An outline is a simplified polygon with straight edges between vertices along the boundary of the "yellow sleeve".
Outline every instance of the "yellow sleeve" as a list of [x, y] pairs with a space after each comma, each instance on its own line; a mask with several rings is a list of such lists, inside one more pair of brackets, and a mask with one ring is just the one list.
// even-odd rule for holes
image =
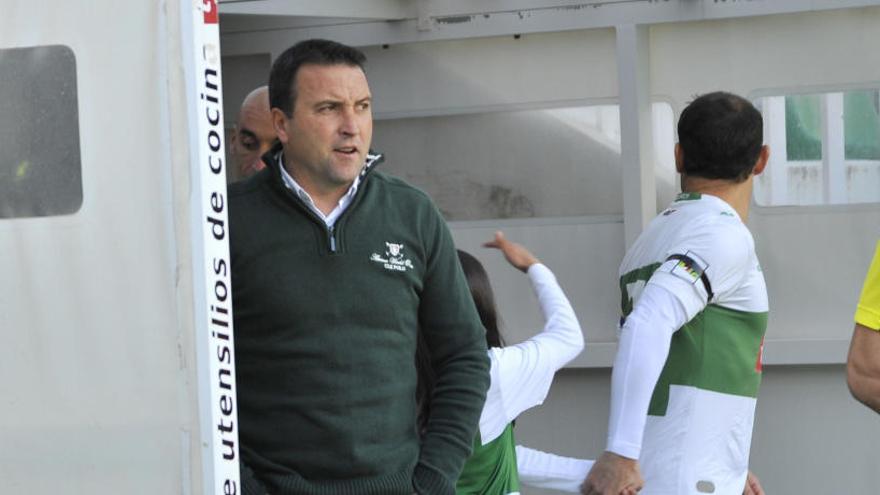
[[876, 330], [880, 330], [880, 241], [878, 241], [874, 257], [865, 279], [860, 298], [855, 315], [855, 322], [869, 328]]

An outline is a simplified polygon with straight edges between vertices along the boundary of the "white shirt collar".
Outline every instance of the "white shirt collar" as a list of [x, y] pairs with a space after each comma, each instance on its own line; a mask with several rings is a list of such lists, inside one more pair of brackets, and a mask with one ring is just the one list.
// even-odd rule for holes
[[318, 209], [309, 193], [300, 185], [296, 181], [288, 172], [284, 165], [283, 154], [280, 150], [276, 158], [280, 167], [283, 180], [286, 186], [295, 194], [315, 213], [323, 220], [328, 227], [332, 227], [340, 216], [351, 203], [359, 186], [361, 174], [356, 177], [346, 193], [340, 199], [336, 206], [330, 213], [326, 215], [319, 209]]

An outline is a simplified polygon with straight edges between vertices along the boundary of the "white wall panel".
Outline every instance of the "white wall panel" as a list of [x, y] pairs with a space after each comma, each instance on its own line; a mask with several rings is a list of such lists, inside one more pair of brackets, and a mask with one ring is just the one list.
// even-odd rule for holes
[[365, 49], [368, 58], [367, 71], [375, 101], [376, 117], [422, 115], [522, 105], [532, 103], [561, 102], [589, 98], [594, 101], [615, 97], [617, 93], [617, 77], [615, 56], [614, 31], [609, 28], [589, 31], [525, 35], [518, 39], [507, 37], [394, 45], [386, 49], [371, 46]]
[[[169, 63], [169, 48], [179, 43], [173, 25], [177, 6], [162, 2], [134, 2], [119, 11], [118, 3], [103, 0], [84, 5], [67, 2], [40, 3], [3, 0], [0, 4], [0, 48], [57, 44], [70, 46], [76, 58], [83, 195], [82, 209], [68, 216], [0, 220], [0, 372], [4, 379], [0, 420], [0, 475], [4, 491], [29, 494], [160, 493], [190, 493], [189, 451], [196, 443], [186, 432], [193, 429], [195, 398], [186, 381], [194, 374], [184, 320], [178, 315], [178, 249], [176, 244], [169, 126], [173, 117], [169, 102], [169, 67], [180, 67], [179, 60]], [[30, 119], [53, 110], [36, 104], [28, 115], [0, 115], [1, 119]], [[177, 185], [186, 196], [186, 174]], [[99, 12], [117, 12], [113, 18]]]
[[[844, 88], [880, 82], [880, 52], [869, 48], [880, 36], [880, 7], [699, 22], [658, 25], [651, 28], [651, 64], [653, 93], [667, 96], [678, 104], [677, 112], [695, 95], [721, 89], [752, 97], [815, 88]], [[876, 240], [880, 234], [880, 204], [866, 206], [790, 207], [753, 207], [749, 222], [768, 285], [771, 312], [765, 353], [769, 362], [797, 362], [799, 352], [803, 362], [843, 362], [856, 300]]]

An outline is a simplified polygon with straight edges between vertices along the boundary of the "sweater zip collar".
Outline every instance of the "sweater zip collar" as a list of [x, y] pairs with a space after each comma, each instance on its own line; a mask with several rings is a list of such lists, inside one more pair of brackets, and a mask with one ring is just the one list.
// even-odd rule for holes
[[328, 242], [331, 253], [335, 254], [337, 251], [337, 239], [344, 221], [352, 210], [356, 207], [362, 194], [367, 177], [377, 165], [384, 160], [384, 156], [380, 153], [368, 152], [364, 167], [362, 169], [359, 177], [360, 183], [350, 203], [331, 226], [327, 229], [329, 237]]
[[371, 172], [385, 159], [383, 154], [369, 150], [364, 165], [359, 174], [359, 184], [350, 203], [336, 220], [332, 226], [328, 226], [304, 201], [287, 186], [282, 177], [281, 166], [281, 155], [283, 148], [279, 141], [275, 146], [262, 156], [262, 160], [271, 169], [273, 181], [284, 191], [304, 213], [325, 230], [327, 237], [327, 244], [329, 252], [336, 255], [338, 248], [338, 239], [343, 221], [348, 217], [351, 210], [356, 207], [366, 185], [366, 180]]

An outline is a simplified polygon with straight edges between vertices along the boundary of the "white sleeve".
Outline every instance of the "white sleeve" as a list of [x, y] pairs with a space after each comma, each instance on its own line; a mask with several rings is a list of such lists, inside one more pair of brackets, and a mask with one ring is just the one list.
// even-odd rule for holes
[[517, 444], [515, 448], [520, 483], [537, 488], [552, 489], [572, 493], [580, 493], [580, 486], [584, 481], [595, 461], [560, 456], [525, 447]]
[[709, 302], [731, 304], [731, 298], [747, 273], [753, 245], [752, 236], [737, 217], [717, 216], [705, 225], [696, 225], [667, 252], [667, 259], [651, 276], [631, 312], [625, 320], [612, 373], [611, 409], [607, 450], [632, 459], [639, 457], [649, 403], [669, 352], [672, 334], [704, 309]]
[[584, 348], [584, 338], [574, 311], [551, 271], [543, 264], [533, 264], [527, 272], [539, 301], [545, 320], [544, 328], [539, 334], [521, 343], [512, 346], [489, 349], [491, 365], [490, 374], [491, 380], [480, 422], [480, 433], [483, 444], [493, 440], [501, 434], [508, 423], [524, 411], [542, 403], [550, 387], [555, 372], [577, 356]]
[[[715, 223], [697, 230], [691, 235], [683, 237], [678, 245], [674, 246], [666, 253], [667, 258], [653, 274], [647, 284], [661, 285], [674, 294], [683, 305], [691, 318], [701, 311], [710, 302], [726, 301], [732, 291], [739, 287], [749, 268], [750, 254], [754, 249], [751, 235], [738, 219], [720, 217], [715, 219]], [[709, 290], [713, 291], [711, 300]]]
[[647, 284], [634, 309], [627, 317], [622, 329], [619, 345], [612, 372], [611, 397], [607, 450], [631, 459], [639, 459], [646, 418], [651, 397], [669, 352], [672, 334], [690, 319], [683, 304], [676, 296], [661, 285]]

